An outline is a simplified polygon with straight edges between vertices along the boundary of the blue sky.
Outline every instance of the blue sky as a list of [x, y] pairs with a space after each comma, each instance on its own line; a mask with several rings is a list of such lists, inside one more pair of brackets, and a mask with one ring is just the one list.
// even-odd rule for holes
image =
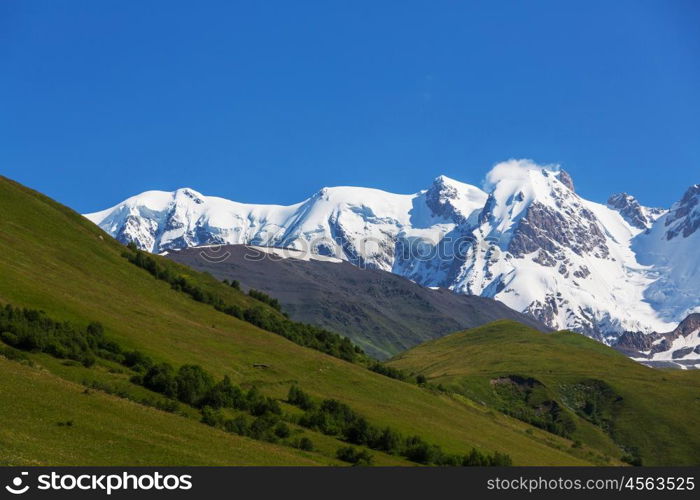
[[531, 158], [540, 163], [559, 163], [571, 173], [582, 196], [603, 202], [611, 192], [626, 190], [648, 205], [670, 205], [700, 176], [700, 1], [467, 2], [434, 1], [264, 1], [254, 2], [56, 1], [7, 0], [0, 3], [0, 171], [82, 212], [105, 208], [141, 191], [189, 186], [202, 192], [246, 202], [295, 203], [325, 185], [360, 185], [407, 193], [426, 187], [439, 173], [478, 185], [492, 164], [510, 158]]

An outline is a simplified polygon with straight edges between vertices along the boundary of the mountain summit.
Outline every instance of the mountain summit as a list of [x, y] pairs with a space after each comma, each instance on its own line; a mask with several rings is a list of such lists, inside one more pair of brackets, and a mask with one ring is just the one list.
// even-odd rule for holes
[[510, 160], [496, 165], [485, 177], [483, 189], [439, 175], [425, 190], [405, 195], [358, 187], [325, 187], [306, 200], [290, 206], [245, 204], [203, 195], [188, 187], [173, 192], [149, 191], [133, 197], [109, 209], [85, 216], [123, 243], [133, 241], [139, 248], [155, 253], [201, 245], [242, 244], [291, 248], [345, 260], [359, 266], [394, 272], [425, 286], [448, 288], [456, 292], [494, 298], [557, 329], [572, 329], [610, 344], [625, 331], [669, 331], [700, 306], [700, 293], [687, 276], [697, 277], [700, 215], [700, 185], [694, 185], [669, 211], [644, 207], [633, 197], [624, 193], [612, 196], [605, 205], [588, 201], [575, 192], [572, 176], [555, 166], [542, 166], [528, 160]]

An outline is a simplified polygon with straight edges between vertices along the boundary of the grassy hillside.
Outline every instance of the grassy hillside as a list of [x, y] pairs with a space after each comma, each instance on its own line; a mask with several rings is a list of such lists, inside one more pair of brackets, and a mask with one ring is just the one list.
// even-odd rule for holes
[[[453, 397], [376, 374], [361, 366], [303, 347], [196, 301], [122, 258], [123, 247], [78, 214], [29, 189], [3, 178], [0, 186], [0, 303], [45, 310], [51, 317], [84, 326], [94, 320], [103, 323], [107, 337], [130, 349], [138, 349], [152, 358], [178, 366], [191, 363], [200, 365], [218, 378], [228, 374], [232, 381], [245, 387], [256, 386], [268, 396], [284, 399], [290, 386], [296, 383], [315, 398], [335, 398], [347, 404], [377, 426], [389, 426], [406, 435], [416, 434], [452, 453], [468, 453], [472, 446], [489, 453], [508, 453], [517, 465], [617, 463], [617, 455], [590, 448], [572, 448], [572, 441], [540, 430], [462, 398]], [[163, 259], [158, 259], [192, 281], [215, 292], [229, 303], [249, 304], [252, 299], [210, 277]], [[83, 366], [67, 366], [43, 355], [32, 355], [36, 364], [66, 380], [84, 381]], [[273, 461], [263, 449], [254, 458], [238, 456], [203, 458], [204, 463], [263, 464]], [[130, 455], [133, 442], [149, 432], [145, 430], [137, 435], [125, 433], [113, 438], [125, 452], [119, 460], [136, 462], [137, 449]], [[94, 453], [76, 447], [69, 458], [56, 455], [47, 459], [56, 463], [95, 463]], [[98, 364], [89, 371], [113, 384], [128, 384], [116, 370]], [[14, 462], [33, 459], [17, 452], [4, 460]], [[47, 417], [41, 422], [54, 433], [54, 417]], [[11, 387], [2, 393], [2, 406], [7, 405], [9, 394], [16, 392]], [[220, 435], [220, 431], [203, 426], [200, 432]], [[3, 427], [16, 416], [4, 414]], [[101, 463], [112, 463], [111, 457], [105, 453]], [[153, 432], [161, 431], [167, 423], [154, 426]], [[182, 442], [183, 457], [191, 444]], [[308, 463], [309, 458], [301, 457], [298, 464]], [[377, 464], [385, 459], [375, 453]], [[386, 457], [386, 461], [399, 461], [396, 457]], [[152, 455], [151, 463], [162, 463]]]
[[301, 451], [246, 438], [215, 430], [196, 421], [153, 409], [98, 391], [86, 391], [84, 386], [59, 378], [46, 371], [0, 358], [0, 423], [0, 465], [146, 465], [150, 464], [171, 465], [223, 465], [235, 463], [254, 463], [264, 465], [323, 465], [340, 463], [320, 454]]
[[504, 409], [522, 418], [541, 418], [540, 424], [545, 423], [541, 416], [556, 413], [562, 428], [572, 422], [576, 428], [570, 432], [571, 438], [593, 447], [610, 450], [620, 444], [631, 459], [638, 458], [646, 465], [700, 463], [700, 435], [697, 430], [700, 419], [700, 371], [661, 371], [642, 366], [614, 350], [581, 335], [568, 332], [544, 334], [513, 322], [497, 322], [426, 343], [400, 355], [390, 362], [390, 366], [426, 376], [431, 383], [442, 384], [490, 407]]

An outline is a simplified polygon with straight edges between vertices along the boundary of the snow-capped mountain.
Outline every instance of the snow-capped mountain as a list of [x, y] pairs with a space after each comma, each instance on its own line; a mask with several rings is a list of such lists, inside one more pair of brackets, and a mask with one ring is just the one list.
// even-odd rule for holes
[[645, 290], [644, 297], [659, 313], [661, 318], [668, 321], [676, 321], [694, 312], [700, 312], [699, 290], [700, 272], [700, 184], [695, 184], [688, 189], [680, 201], [674, 204], [669, 211], [659, 218], [653, 226], [635, 239], [632, 247], [640, 263], [652, 267], [655, 278], [654, 283]]
[[607, 202], [608, 207], [618, 211], [629, 225], [643, 230], [650, 228], [655, 221], [667, 211], [661, 208], [652, 208], [644, 207], [632, 196], [626, 193], [620, 193], [611, 196]]
[[572, 178], [558, 167], [537, 165], [527, 160], [512, 160], [496, 165], [486, 176], [483, 189], [440, 176], [426, 189], [410, 195], [398, 195], [374, 189], [351, 187], [324, 188], [303, 202], [290, 206], [242, 204], [220, 198], [204, 196], [187, 187], [173, 192], [149, 191], [87, 217], [122, 242], [134, 241], [143, 250], [158, 253], [177, 248], [216, 244], [244, 244], [292, 248], [349, 261], [357, 265], [394, 272], [425, 286], [449, 288], [456, 292], [496, 298], [516, 310], [531, 314], [554, 328], [569, 328], [610, 343], [624, 331], [669, 331], [694, 308], [700, 306], [700, 293], [693, 290], [687, 278], [698, 276], [697, 228], [700, 223], [697, 185], [668, 212], [641, 206], [633, 197], [623, 194], [612, 196], [605, 205], [585, 200], [575, 192]]
[[626, 332], [615, 342], [614, 347], [622, 352], [639, 361], [652, 366], [676, 366], [680, 368], [700, 368], [700, 314], [695, 313], [690, 315], [685, 319], [672, 331], [665, 333], [658, 333]]

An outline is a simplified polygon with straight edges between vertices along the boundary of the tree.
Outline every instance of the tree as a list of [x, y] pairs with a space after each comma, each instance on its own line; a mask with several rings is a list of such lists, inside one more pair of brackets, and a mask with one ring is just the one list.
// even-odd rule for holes
[[401, 435], [397, 432], [388, 427], [382, 431], [382, 432], [375, 443], [373, 448], [381, 450], [391, 454], [395, 454], [399, 452], [403, 441]]
[[290, 430], [288, 426], [284, 422], [280, 422], [275, 426], [274, 431], [275, 435], [280, 438], [285, 439], [283, 438], [288, 438], [290, 435]]
[[179, 370], [176, 378], [177, 386], [177, 395], [179, 400], [187, 404], [195, 406], [204, 398], [214, 385], [212, 377], [203, 369], [197, 365], [182, 365]]
[[287, 400], [289, 403], [300, 408], [304, 410], [309, 410], [313, 408], [314, 404], [309, 395], [304, 392], [296, 385], [292, 385], [289, 390]]
[[302, 450], [307, 451], [311, 451], [315, 448], [314, 447], [313, 443], [310, 438], [306, 437], [302, 437], [298, 442], [298, 443], [297, 447]]
[[365, 450], [358, 450], [350, 446], [339, 448], [336, 453], [337, 458], [343, 461], [357, 465], [364, 465], [366, 466], [371, 465], [373, 458], [371, 454]]
[[210, 388], [199, 404], [206, 405], [216, 408], [226, 408], [246, 409], [247, 405], [242, 391], [239, 387], [232, 384], [229, 377], [225, 376], [220, 382]]
[[177, 397], [178, 386], [172, 366], [166, 363], [162, 363], [157, 365], [152, 366], [143, 377], [143, 385], [147, 388], [164, 395], [168, 397]]
[[153, 364], [151, 358], [144, 354], [139, 351], [134, 350], [124, 353], [124, 357], [123, 364], [128, 367], [132, 368], [134, 371], [141, 372], [147, 371]]

